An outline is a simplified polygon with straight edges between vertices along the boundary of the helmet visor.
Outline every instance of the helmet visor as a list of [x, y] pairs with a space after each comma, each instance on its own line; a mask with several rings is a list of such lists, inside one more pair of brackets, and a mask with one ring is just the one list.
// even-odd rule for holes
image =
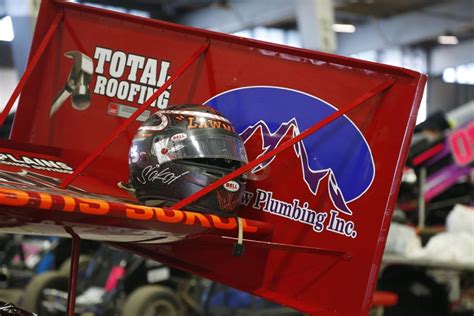
[[180, 133], [168, 138], [156, 141], [153, 145], [154, 152], [160, 164], [169, 161], [181, 159], [210, 158], [218, 158], [238, 161], [244, 163], [248, 163], [244, 145], [241, 139], [228, 135], [188, 135], [184, 133]]

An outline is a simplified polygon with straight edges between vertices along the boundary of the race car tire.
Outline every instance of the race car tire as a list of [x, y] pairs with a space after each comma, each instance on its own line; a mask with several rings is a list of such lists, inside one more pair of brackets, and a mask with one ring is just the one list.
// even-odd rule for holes
[[45, 315], [49, 315], [44, 310], [42, 303], [44, 297], [43, 290], [47, 288], [51, 288], [63, 291], [68, 291], [68, 277], [61, 273], [54, 271], [49, 271], [36, 276], [32, 279], [26, 287], [23, 296], [19, 305], [22, 308], [29, 311], [38, 313], [40, 316]]
[[122, 312], [122, 316], [182, 316], [181, 305], [179, 298], [173, 291], [166, 287], [157, 285], [147, 285], [136, 289], [129, 295], [124, 304]]

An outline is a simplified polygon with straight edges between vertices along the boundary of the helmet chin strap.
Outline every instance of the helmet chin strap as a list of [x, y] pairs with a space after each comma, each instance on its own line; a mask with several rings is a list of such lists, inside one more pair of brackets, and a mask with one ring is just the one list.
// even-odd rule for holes
[[237, 243], [234, 243], [233, 248], [232, 254], [235, 256], [243, 256], [245, 248], [245, 247], [243, 244], [243, 225], [242, 218], [237, 216], [238, 236]]

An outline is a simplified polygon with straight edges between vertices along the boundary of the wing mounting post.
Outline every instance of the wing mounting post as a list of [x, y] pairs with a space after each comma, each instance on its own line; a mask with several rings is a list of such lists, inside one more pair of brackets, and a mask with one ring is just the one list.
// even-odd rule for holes
[[67, 316], [74, 316], [76, 297], [77, 284], [78, 276], [79, 263], [80, 247], [80, 237], [74, 232], [72, 228], [68, 227], [65, 227], [66, 232], [70, 234], [72, 238], [71, 260], [69, 280], [68, 283], [68, 293]]

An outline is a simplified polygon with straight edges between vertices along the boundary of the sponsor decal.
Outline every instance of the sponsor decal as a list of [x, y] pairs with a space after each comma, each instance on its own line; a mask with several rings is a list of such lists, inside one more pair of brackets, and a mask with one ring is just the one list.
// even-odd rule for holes
[[[252, 210], [265, 212], [310, 226], [315, 233], [328, 232], [355, 239], [358, 234], [356, 224], [352, 218], [353, 214], [362, 210], [354, 210], [350, 204], [364, 195], [371, 185], [375, 176], [375, 166], [370, 148], [359, 128], [345, 115], [294, 145], [292, 149], [287, 149], [287, 162], [278, 159], [283, 153], [264, 162], [251, 171], [255, 175], [247, 179], [247, 191], [242, 195], [241, 204], [248, 207]], [[279, 146], [337, 110], [334, 106], [312, 95], [299, 91], [281, 87], [263, 86], [252, 86], [226, 91], [208, 100], [205, 104], [214, 108], [230, 120], [236, 130], [241, 136], [251, 157], [258, 157]], [[287, 198], [290, 186], [293, 197]], [[294, 174], [302, 174], [296, 178]], [[317, 209], [311, 205], [317, 205]]]
[[240, 186], [238, 182], [234, 181], [230, 181], [226, 183], [222, 186], [228, 191], [233, 192], [237, 192], [240, 188]]
[[[26, 206], [50, 212], [53, 210], [70, 214], [74, 213], [83, 214], [89, 216], [110, 216], [134, 220], [145, 221], [152, 221], [170, 225], [189, 225], [200, 226], [204, 228], [213, 228], [225, 231], [231, 231], [237, 229], [237, 220], [234, 218], [222, 218], [217, 216], [185, 211], [166, 209], [155, 207], [150, 207], [132, 204], [113, 202], [109, 202], [95, 198], [80, 197], [58, 194], [51, 194], [47, 192], [32, 192], [16, 189], [0, 187], [0, 204], [18, 207]], [[253, 233], [260, 232], [260, 228], [250, 221], [242, 218], [242, 227], [244, 232]]]
[[230, 124], [230, 121], [223, 117], [219, 115], [212, 113], [202, 112], [198, 111], [194, 111], [174, 110], [164, 110], [159, 112], [166, 114], [174, 114], [176, 118], [184, 115], [187, 116], [193, 116], [199, 118], [203, 118], [222, 121], [227, 123]]
[[192, 129], [201, 128], [222, 128], [230, 131], [234, 131], [231, 123], [226, 118], [216, 114], [204, 112], [194, 111], [170, 110], [163, 110], [159, 113], [168, 114], [172, 114], [176, 120], [180, 121], [186, 119], [188, 123], [188, 128]]
[[189, 116], [188, 118], [187, 116], [188, 123], [188, 127], [189, 129], [204, 128], [221, 128], [229, 131], [233, 131], [234, 130], [231, 124], [223, 121], [221, 120], [214, 119], [210, 119], [202, 117]]
[[[169, 148], [162, 148], [161, 153], [161, 154], [165, 155], [169, 155], [168, 156], [173, 153], [179, 151], [185, 147], [184, 145], [180, 144], [179, 144]], [[173, 155], [173, 159], [175, 159], [178, 157], [175, 155]]]
[[109, 103], [108, 112], [108, 114], [115, 115], [119, 114], [118, 113], [118, 108], [120, 105], [116, 103]]
[[[135, 104], [142, 104], [160, 87], [168, 80], [169, 76], [168, 72], [171, 65], [171, 61], [159, 60], [154, 58], [121, 51], [103, 47], [96, 47], [93, 57], [95, 67], [94, 72], [96, 76], [96, 80], [93, 92], [95, 94], [117, 99]], [[151, 106], [163, 109], [167, 107], [171, 92], [171, 86], [151, 104]]]
[[172, 138], [167, 138], [156, 141], [152, 147], [152, 153], [157, 157], [159, 165], [171, 160], [179, 158], [180, 154], [179, 151], [185, 147], [183, 144], [176, 144], [170, 140]]
[[171, 141], [176, 142], [185, 140], [187, 138], [187, 134], [183, 133], [179, 133], [177, 134], [176, 134], [171, 137]]
[[11, 165], [21, 167], [31, 168], [61, 173], [73, 173], [73, 168], [63, 162], [59, 161], [41, 158], [22, 155], [15, 156], [15, 155], [7, 153], [0, 153], [0, 164]]
[[[137, 109], [134, 107], [116, 103], [110, 102], [108, 108], [107, 113], [110, 115], [117, 116], [123, 118], [129, 118]], [[143, 113], [138, 116], [136, 120], [141, 122], [145, 121], [150, 117], [151, 113], [149, 110], [145, 110]]]

